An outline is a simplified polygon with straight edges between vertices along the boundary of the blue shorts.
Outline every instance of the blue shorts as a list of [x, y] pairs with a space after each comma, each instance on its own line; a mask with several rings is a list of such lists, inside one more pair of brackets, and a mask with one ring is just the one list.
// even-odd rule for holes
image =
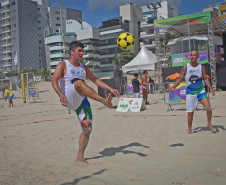
[[13, 100], [11, 99], [15, 96], [13, 95], [11, 95], [10, 97], [9, 95], [9, 100]]

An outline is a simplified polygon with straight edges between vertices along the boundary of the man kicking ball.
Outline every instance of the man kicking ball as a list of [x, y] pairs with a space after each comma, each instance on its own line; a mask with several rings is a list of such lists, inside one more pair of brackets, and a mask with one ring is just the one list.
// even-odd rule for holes
[[[83, 57], [83, 51], [84, 45], [80, 42], [75, 41], [70, 44], [70, 59], [61, 62], [57, 65], [52, 81], [52, 85], [57, 94], [59, 95], [61, 104], [66, 107], [70, 110], [74, 110], [77, 114], [78, 118], [82, 128], [82, 132], [80, 136], [79, 143], [79, 148], [77, 156], [75, 161], [77, 162], [88, 163], [84, 158], [84, 153], [89, 141], [90, 134], [92, 130], [92, 114], [90, 104], [86, 97], [89, 97], [100, 102], [107, 107], [112, 108], [112, 102], [111, 104], [112, 97], [111, 92], [119, 98], [119, 93], [117, 90], [110, 87], [101, 80], [95, 77], [88, 68], [88, 67], [80, 62]], [[96, 93], [94, 89], [86, 85], [85, 78], [90, 79], [93, 83], [102, 88], [110, 91], [107, 98], [103, 98]]]
[[197, 63], [198, 57], [199, 59], [199, 55], [198, 51], [195, 50], [190, 53], [190, 56], [191, 62], [186, 65], [183, 66], [180, 73], [179, 77], [176, 81], [173, 86], [169, 88], [169, 91], [174, 91], [175, 88], [179, 85], [181, 81], [185, 78], [187, 88], [186, 91], [186, 112], [188, 112], [187, 120], [188, 124], [188, 134], [192, 134], [192, 124], [194, 112], [197, 106], [199, 100], [202, 105], [203, 105], [206, 111], [207, 119], [207, 127], [210, 128], [213, 133], [216, 133], [216, 131], [214, 127], [213, 127], [211, 123], [212, 115], [212, 111], [210, 103], [208, 99], [203, 85], [202, 79], [202, 77], [205, 82], [205, 83], [210, 90], [210, 92], [214, 97], [215, 93], [207, 77], [204, 66], [201, 66], [203, 65]]

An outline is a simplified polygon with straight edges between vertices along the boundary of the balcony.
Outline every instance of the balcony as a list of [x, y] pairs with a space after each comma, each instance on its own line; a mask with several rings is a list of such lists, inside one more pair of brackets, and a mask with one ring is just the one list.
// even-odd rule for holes
[[4, 15], [6, 16], [2, 17], [2, 20], [5, 20], [10, 19], [10, 15]]
[[2, 13], [10, 12], [10, 9], [5, 9], [7, 8], [3, 9], [1, 13], [4, 14]]
[[52, 46], [51, 48], [50, 46], [50, 51], [59, 50], [63, 50], [63, 46]]
[[3, 59], [4, 61], [11, 60], [12, 60], [12, 56], [5, 56]]
[[114, 58], [115, 56], [115, 54], [108, 54], [106, 55], [102, 55], [98, 58]]
[[50, 54], [50, 58], [52, 59], [53, 58], [64, 58], [64, 53], [58, 53], [56, 54]]
[[84, 58], [99, 58], [100, 55], [98, 54], [90, 53], [86, 53], [88, 54], [84, 54], [83, 57]]
[[144, 39], [147, 38], [154, 38], [155, 36], [155, 34], [153, 33], [140, 32], [140, 38]]
[[53, 43], [63, 43], [63, 36], [61, 35], [57, 35], [53, 36], [47, 37], [45, 39], [45, 44], [48, 44], [46, 45]]
[[62, 61], [52, 61], [50, 62], [50, 66], [58, 65], [59, 63], [60, 62]]
[[12, 31], [9, 29], [5, 30], [3, 30], [2, 33], [8, 33]]
[[52, 75], [55, 71], [55, 69], [52, 69], [50, 70], [51, 72]]
[[84, 47], [84, 51], [91, 50], [93, 50], [95, 48], [91, 45], [87, 45]]
[[12, 24], [8, 21], [2, 23], [2, 27], [9, 26]]
[[6, 40], [11, 39], [11, 36], [5, 36], [7, 37], [3, 37], [2, 40]]
[[12, 53], [12, 50], [7, 50], [3, 51], [4, 54], [8, 53]]
[[140, 43], [140, 47], [144, 46], [145, 48], [149, 48], [150, 49], [155, 48], [155, 42], [147, 42], [145, 41]]
[[4, 67], [11, 67], [12, 65], [12, 63], [7, 63], [2, 66]]
[[140, 24], [140, 28], [149, 28], [153, 27], [154, 29], [154, 23], [148, 23], [145, 21], [146, 22], [141, 22]]
[[11, 46], [11, 42], [10, 42], [3, 44], [3, 47], [6, 47]]
[[104, 46], [100, 46], [99, 48], [100, 50], [113, 48], [117, 48], [118, 46], [118, 45], [114, 43], [110, 43], [113, 45], [109, 45], [109, 44]]

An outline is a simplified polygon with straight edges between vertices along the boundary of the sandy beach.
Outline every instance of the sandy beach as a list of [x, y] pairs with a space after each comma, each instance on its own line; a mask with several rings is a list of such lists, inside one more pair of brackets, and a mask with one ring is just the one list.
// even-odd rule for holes
[[[41, 101], [33, 102], [24, 104], [19, 91], [15, 91], [14, 108], [8, 108], [8, 101], [0, 111], [0, 185], [7, 185], [86, 185], [173, 185], [226, 185], [226, 91], [217, 92], [215, 97], [210, 96], [213, 112], [212, 122], [217, 131], [216, 135], [206, 128], [206, 114], [200, 105], [194, 116], [193, 125], [193, 134], [187, 134], [187, 126], [185, 105], [173, 106], [173, 111], [167, 111], [167, 106], [163, 100], [163, 94], [157, 93], [149, 94], [149, 100], [151, 104], [146, 106], [147, 110], [136, 113], [130, 112], [126, 113], [118, 112], [114, 109], [109, 109], [97, 102], [90, 100], [94, 118], [93, 129], [85, 155], [89, 165], [74, 163], [78, 148], [78, 140], [81, 132], [81, 128], [75, 113], [68, 114], [68, 110], [61, 105], [57, 95], [52, 88], [50, 82], [40, 82], [35, 87], [39, 88]], [[119, 98], [114, 98], [112, 103], [116, 106]], [[5, 101], [1, 97], [0, 104]]]

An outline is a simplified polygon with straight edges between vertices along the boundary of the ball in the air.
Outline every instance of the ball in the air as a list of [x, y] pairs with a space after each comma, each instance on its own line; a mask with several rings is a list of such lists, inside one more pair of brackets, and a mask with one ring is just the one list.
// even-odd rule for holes
[[117, 43], [119, 47], [123, 50], [129, 50], [134, 46], [135, 42], [135, 40], [132, 34], [128, 32], [123, 32], [125, 33], [121, 33], [117, 39]]

